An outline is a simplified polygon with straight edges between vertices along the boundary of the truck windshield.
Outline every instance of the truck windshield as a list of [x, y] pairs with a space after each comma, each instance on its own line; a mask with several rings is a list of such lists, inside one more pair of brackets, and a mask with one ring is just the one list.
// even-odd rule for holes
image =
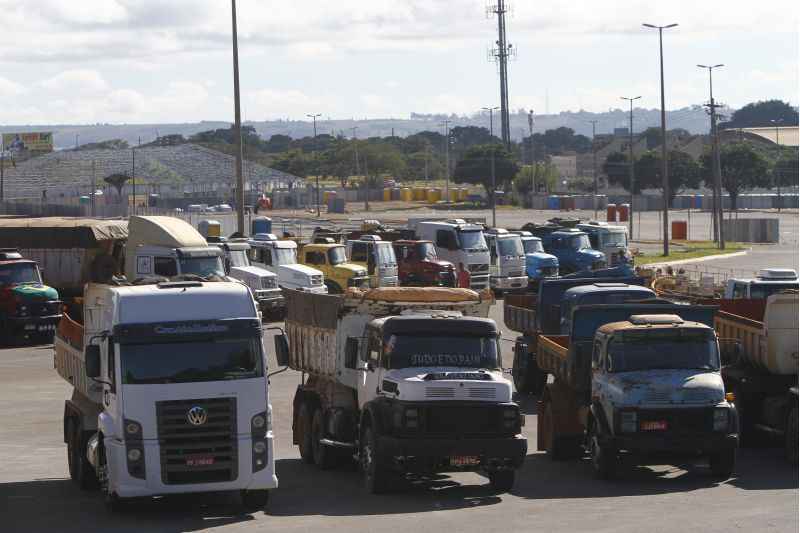
[[587, 235], [578, 235], [573, 237], [568, 240], [568, 247], [572, 249], [577, 250], [590, 249], [591, 247], [589, 239]]
[[419, 258], [431, 261], [434, 261], [438, 259], [437, 253], [433, 243], [427, 242], [429, 243], [420, 243], [417, 248], [418, 252]]
[[249, 262], [246, 253], [246, 251], [242, 250], [230, 251], [230, 263], [231, 267], [244, 267], [249, 266]]
[[396, 264], [396, 259], [392, 245], [389, 243], [378, 243], [375, 247], [377, 258], [377, 264], [382, 265], [392, 265]]
[[339, 247], [331, 248], [328, 253], [329, 257], [329, 261], [331, 265], [336, 265], [347, 262], [344, 245]]
[[460, 248], [467, 251], [475, 251], [484, 252], [489, 250], [485, 240], [482, 230], [458, 230], [457, 234], [459, 239]]
[[194, 274], [203, 277], [209, 277], [213, 275], [224, 277], [225, 275], [221, 260], [217, 255], [213, 257], [181, 257], [179, 260], [181, 274]]
[[122, 344], [120, 355], [122, 380], [124, 384], [180, 383], [246, 379], [260, 377], [264, 374], [260, 338], [223, 338], [198, 341], [145, 344]]
[[714, 336], [711, 331], [686, 329], [672, 330], [634, 331], [624, 332], [621, 338], [616, 337], [609, 343], [608, 354], [610, 365], [609, 371], [616, 373], [658, 369], [697, 369], [713, 371], [719, 369], [719, 356]]
[[786, 290], [791, 290], [798, 291], [798, 282], [791, 282], [793, 283], [778, 284], [774, 283], [770, 284], [759, 284], [757, 283], [751, 284], [750, 291], [750, 299], [765, 299], [769, 296]]
[[500, 256], [520, 256], [524, 255], [524, 249], [520, 237], [516, 236], [517, 237], [511, 237], [501, 238], [497, 240], [498, 246], [498, 251]]
[[292, 248], [274, 248], [275, 264], [278, 265], [292, 265], [297, 263], [296, 249]]
[[35, 264], [31, 263], [19, 263], [17, 264], [10, 264], [0, 265], [0, 286], [27, 284], [41, 283], [40, 276]]
[[526, 254], [541, 253], [545, 252], [543, 246], [540, 240], [532, 239], [523, 240], [523, 246]]
[[603, 241], [605, 246], [627, 246], [627, 234], [624, 232], [608, 232], [603, 237]]
[[385, 352], [388, 362], [388, 368], [395, 369], [414, 367], [461, 367], [491, 369], [499, 368], [498, 360], [497, 341], [495, 337], [441, 335], [431, 334], [401, 334], [391, 335], [385, 346]]

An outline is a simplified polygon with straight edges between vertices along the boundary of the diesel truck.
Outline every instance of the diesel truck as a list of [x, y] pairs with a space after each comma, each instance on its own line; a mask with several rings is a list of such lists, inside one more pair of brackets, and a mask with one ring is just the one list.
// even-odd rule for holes
[[714, 306], [632, 303], [580, 306], [573, 309], [572, 326], [569, 335], [542, 335], [538, 343], [538, 362], [541, 369], [554, 376], [538, 403], [537, 447], [554, 459], [578, 457], [588, 452], [595, 475], [603, 479], [614, 477], [622, 454], [647, 465], [654, 456], [662, 465], [664, 457], [707, 456], [713, 474], [727, 479], [735, 468], [738, 443], [738, 422], [732, 396], [725, 392], [720, 367], [719, 344], [713, 328]]
[[55, 341], [54, 366], [60, 376], [73, 387], [71, 397], [64, 402], [63, 433], [70, 476], [82, 489], [100, 489], [112, 511], [121, 508], [129, 499], [183, 493], [233, 491], [240, 493], [245, 506], [253, 511], [265, 507], [269, 490], [276, 488], [269, 389], [260, 318], [251, 293], [241, 283], [184, 281], [132, 286], [89, 284], [85, 287], [83, 315], [61, 319]]
[[358, 460], [366, 488], [371, 494], [392, 490], [401, 484], [405, 475], [460, 471], [484, 471], [494, 491], [510, 491], [527, 452], [527, 440], [520, 434], [525, 418], [512, 398], [512, 384], [503, 376], [497, 325], [486, 317], [493, 300], [491, 293], [479, 294], [468, 289], [438, 288], [380, 288], [369, 291], [350, 290], [344, 296], [322, 295], [289, 291], [286, 327], [290, 367], [308, 376], [298, 387], [293, 402], [293, 442], [298, 445], [302, 459], [325, 469], [351, 457]]

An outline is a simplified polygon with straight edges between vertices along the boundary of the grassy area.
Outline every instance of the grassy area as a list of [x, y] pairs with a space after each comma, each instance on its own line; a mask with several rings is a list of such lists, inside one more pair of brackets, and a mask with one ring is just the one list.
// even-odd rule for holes
[[706, 256], [733, 253], [743, 250], [747, 248], [744, 244], [738, 243], [726, 242], [726, 246], [725, 250], [719, 250], [713, 241], [670, 241], [670, 252], [669, 256], [665, 256], [661, 255], [661, 250], [655, 251], [645, 251], [643, 255], [639, 255], [634, 258], [636, 266], [658, 263], [691, 259], [701, 258]]

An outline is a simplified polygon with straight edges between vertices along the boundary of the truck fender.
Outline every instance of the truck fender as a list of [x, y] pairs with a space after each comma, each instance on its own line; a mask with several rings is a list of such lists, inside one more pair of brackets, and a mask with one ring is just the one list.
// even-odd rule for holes
[[64, 442], [67, 443], [69, 438], [68, 432], [70, 423], [74, 424], [74, 427], [80, 427], [82, 431], [95, 431], [97, 428], [97, 415], [99, 411], [96, 405], [84, 397], [76, 393], [73, 393], [73, 398], [65, 401], [63, 421], [63, 426]]
[[596, 423], [599, 429], [599, 434], [608, 436], [613, 435], [613, 428], [612, 424], [608, 419], [605, 411], [598, 401], [593, 401], [590, 407], [590, 410], [593, 423]]
[[383, 420], [380, 414], [380, 407], [372, 401], [364, 405], [360, 419], [359, 428], [359, 434], [365, 424], [371, 424], [377, 435], [384, 434]]
[[110, 438], [121, 438], [121, 435], [118, 436], [115, 430], [114, 425], [114, 420], [109, 414], [105, 412], [101, 412], [98, 417], [97, 432], [101, 434], [106, 436], [110, 436]]

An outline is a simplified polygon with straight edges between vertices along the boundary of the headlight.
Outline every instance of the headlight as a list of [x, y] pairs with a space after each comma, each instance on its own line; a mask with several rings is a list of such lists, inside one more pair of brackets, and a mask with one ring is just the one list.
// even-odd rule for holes
[[504, 428], [509, 429], [513, 429], [519, 425], [521, 425], [520, 423], [519, 410], [512, 408], [508, 408], [503, 410], [503, 420]]
[[638, 416], [636, 411], [622, 411], [620, 417], [620, 429], [622, 433], [635, 433], [637, 429]]
[[714, 410], [713, 427], [713, 431], [726, 431], [729, 426], [729, 408], [717, 408]]
[[253, 445], [253, 449], [254, 453], [258, 454], [262, 454], [265, 453], [266, 449], [266, 444], [262, 441], [256, 441]]
[[133, 462], [138, 462], [142, 457], [142, 453], [140, 449], [136, 448], [133, 448], [128, 450], [127, 455], [128, 461]]
[[418, 410], [413, 408], [405, 409], [405, 424], [407, 428], [412, 429], [416, 429], [418, 426]]
[[266, 423], [265, 417], [261, 415], [256, 415], [252, 420], [252, 424], [255, 429], [261, 429], [265, 427]]
[[251, 435], [253, 439], [263, 438], [266, 435], [268, 422], [268, 411], [264, 411], [255, 415], [251, 418]]
[[129, 420], [125, 420], [125, 430], [126, 438], [131, 439], [141, 438], [142, 429], [140, 424], [137, 422]]

